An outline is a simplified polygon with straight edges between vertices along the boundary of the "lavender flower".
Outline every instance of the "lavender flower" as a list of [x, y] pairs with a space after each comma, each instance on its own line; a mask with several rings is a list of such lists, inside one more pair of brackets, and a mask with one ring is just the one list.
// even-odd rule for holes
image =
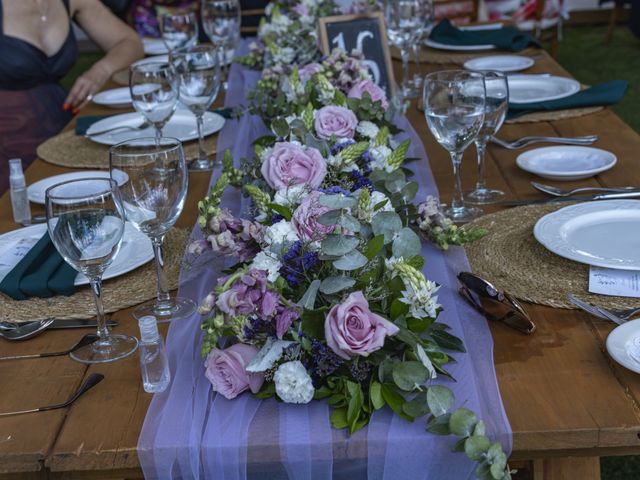
[[[263, 235], [263, 228], [261, 224], [234, 217], [228, 209], [219, 209], [217, 213], [210, 218], [207, 224], [209, 234], [207, 240], [214, 251], [222, 254], [236, 257], [243, 261], [247, 261], [254, 257], [259, 250], [258, 242], [262, 241]], [[193, 247], [195, 251], [202, 246], [198, 244]]]

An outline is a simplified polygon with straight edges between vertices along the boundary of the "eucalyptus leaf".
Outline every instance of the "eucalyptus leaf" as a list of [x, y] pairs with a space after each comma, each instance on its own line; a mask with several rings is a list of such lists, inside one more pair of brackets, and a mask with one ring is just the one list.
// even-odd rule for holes
[[286, 348], [295, 342], [290, 341], [280, 340], [269, 337], [264, 345], [250, 363], [246, 366], [245, 370], [248, 372], [255, 373], [264, 372], [270, 368], [280, 359], [285, 348]]
[[394, 238], [392, 246], [392, 252], [395, 257], [409, 258], [420, 254], [422, 246], [421, 241], [417, 234], [410, 228], [405, 227], [400, 230], [395, 238]]
[[415, 351], [418, 358], [423, 365], [428, 370], [430, 379], [435, 379], [437, 376], [434, 366], [427, 354], [422, 346], [418, 343], [415, 348]]
[[371, 223], [374, 235], [384, 235], [385, 244], [389, 243], [393, 240], [396, 233], [402, 229], [402, 221], [400, 217], [397, 213], [388, 211], [381, 211], [374, 216]]
[[405, 401], [404, 397], [398, 393], [391, 387], [383, 384], [381, 390], [382, 396], [386, 404], [396, 413], [409, 421], [413, 421], [413, 418], [404, 413], [403, 408], [402, 408]]
[[377, 410], [383, 407], [385, 403], [382, 394], [382, 385], [376, 381], [372, 381], [370, 387], [369, 395], [374, 408]]
[[441, 385], [433, 385], [427, 389], [427, 399], [430, 410], [434, 415], [439, 416], [444, 415], [452, 407], [454, 396], [451, 390]]
[[316, 279], [311, 282], [305, 293], [301, 299], [298, 303], [301, 307], [307, 310], [314, 310], [315, 302], [318, 290], [321, 284], [320, 280]]
[[426, 426], [426, 431], [434, 434], [441, 435], [450, 435], [449, 422], [450, 414], [445, 414], [438, 416], [432, 415], [429, 419]]
[[356, 283], [356, 280], [353, 278], [345, 276], [332, 276], [324, 279], [321, 284], [319, 288], [322, 293], [329, 295], [334, 294], [351, 287]]
[[352, 208], [357, 205], [357, 201], [355, 198], [341, 194], [327, 194], [319, 196], [319, 203], [323, 206], [333, 209], [343, 209]]
[[476, 461], [482, 460], [486, 451], [488, 450], [491, 444], [489, 440], [486, 436], [470, 436], [465, 442], [465, 452], [468, 457], [473, 460]]
[[368, 262], [368, 258], [357, 250], [353, 250], [335, 261], [334, 260], [333, 265], [336, 269], [346, 271], [351, 271], [364, 267]]
[[275, 118], [271, 124], [271, 128], [278, 137], [284, 138], [288, 135], [290, 131], [289, 126], [287, 122], [284, 118]]
[[342, 215], [342, 212], [339, 210], [331, 210], [326, 212], [317, 218], [318, 223], [327, 226], [337, 225], [339, 219]]
[[412, 417], [419, 418], [424, 416], [430, 413], [426, 398], [426, 394], [424, 392], [420, 392], [410, 401], [406, 402], [403, 406], [403, 411]]
[[353, 236], [334, 234], [330, 234], [321, 241], [321, 249], [322, 253], [329, 255], [342, 256], [354, 250], [359, 245], [359, 239]]
[[477, 416], [471, 411], [465, 408], [460, 408], [452, 413], [450, 420], [450, 428], [453, 434], [462, 437], [470, 436], [477, 422]]
[[370, 261], [381, 251], [384, 246], [384, 235], [376, 235], [368, 241], [365, 249], [364, 254]]
[[400, 191], [403, 199], [406, 203], [411, 202], [415, 197], [418, 191], [418, 183], [413, 181], [405, 184]]
[[401, 389], [405, 391], [413, 391], [418, 386], [422, 385], [427, 380], [429, 373], [427, 369], [419, 362], [415, 361], [406, 361], [404, 362], [400, 362], [395, 365], [392, 372], [394, 383]]
[[356, 233], [360, 231], [361, 225], [359, 221], [354, 217], [347, 213], [345, 213], [339, 217], [337, 221], [338, 224], [347, 230]]

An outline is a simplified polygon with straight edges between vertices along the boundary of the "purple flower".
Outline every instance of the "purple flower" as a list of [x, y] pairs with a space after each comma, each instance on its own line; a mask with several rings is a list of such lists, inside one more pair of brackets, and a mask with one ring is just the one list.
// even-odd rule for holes
[[216, 306], [224, 313], [231, 316], [248, 315], [258, 311], [268, 310], [270, 305], [269, 300], [262, 306], [263, 297], [267, 291], [267, 272], [263, 270], [250, 270], [239, 278], [229, 289], [220, 294], [216, 302]]
[[211, 247], [210, 246], [206, 239], [199, 239], [201, 240], [196, 240], [190, 243], [188, 247], [188, 253], [192, 254], [199, 255], [207, 249]]
[[248, 220], [236, 218], [227, 209], [220, 209], [218, 213], [209, 219], [208, 225], [209, 233], [207, 240], [214, 251], [239, 258], [242, 261], [247, 261], [254, 257], [259, 250], [259, 242], [262, 241], [264, 231], [261, 224], [248, 221]]
[[335, 230], [335, 225], [323, 225], [318, 222], [318, 218], [331, 209], [320, 204], [319, 199], [322, 193], [315, 191], [309, 194], [294, 211], [291, 222], [293, 228], [297, 233], [299, 238], [306, 241], [312, 241], [321, 240], [327, 235], [331, 233]]
[[314, 125], [316, 132], [320, 138], [329, 139], [334, 135], [339, 138], [353, 138], [358, 124], [358, 119], [352, 111], [345, 107], [329, 105], [322, 108], [316, 113]]
[[304, 16], [308, 15], [309, 12], [307, 6], [303, 4], [298, 4], [293, 7], [293, 11], [299, 15]]
[[276, 317], [276, 334], [279, 339], [281, 339], [293, 323], [295, 321], [299, 319], [300, 317], [298, 310], [291, 308], [285, 308], [280, 311]]
[[373, 81], [369, 80], [362, 80], [352, 87], [348, 94], [348, 98], [354, 98], [361, 99], [364, 93], [367, 92], [370, 96], [373, 101], [380, 101], [384, 109], [388, 108], [388, 102], [386, 97], [386, 93], [377, 85]]
[[258, 349], [254, 346], [238, 343], [224, 350], [216, 349], [211, 350], [205, 361], [205, 365], [206, 369], [205, 374], [211, 383], [214, 391], [219, 393], [228, 399], [232, 399], [241, 393], [249, 389], [255, 394], [259, 391], [264, 381], [264, 376], [260, 374], [246, 372], [246, 367], [258, 353]]
[[261, 168], [261, 172], [266, 182], [276, 190], [294, 185], [308, 184], [313, 188], [319, 187], [326, 174], [326, 161], [317, 149], [309, 147], [304, 147], [298, 144], [289, 142], [281, 142], [275, 144], [271, 152], [264, 161]]
[[299, 69], [299, 74], [300, 80], [304, 83], [315, 74], [320, 72], [322, 68], [320, 64], [316, 63], [310, 63]]

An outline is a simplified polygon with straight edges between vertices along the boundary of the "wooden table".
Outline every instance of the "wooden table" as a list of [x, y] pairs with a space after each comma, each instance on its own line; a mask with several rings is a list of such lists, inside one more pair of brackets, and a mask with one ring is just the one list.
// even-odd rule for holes
[[[495, 363], [501, 393], [513, 431], [513, 461], [533, 461], [535, 479], [598, 479], [600, 456], [640, 453], [640, 377], [613, 362], [605, 352], [604, 341], [614, 325], [580, 312], [528, 304], [527, 308], [539, 327], [534, 336], [525, 336], [500, 324], [492, 324]], [[86, 367], [67, 358], [26, 361], [3, 365], [0, 375], [0, 412], [65, 400], [91, 372], [105, 373], [105, 380], [68, 411], [56, 411], [0, 420], [0, 474], [0, 478], [141, 478], [136, 451], [138, 437], [151, 396], [142, 390], [137, 355], [113, 364]], [[526, 135], [556, 135], [567, 136], [597, 134], [601, 137], [596, 146], [612, 151], [618, 156], [618, 166], [593, 179], [576, 182], [563, 182], [563, 186], [640, 184], [636, 155], [640, 150], [640, 137], [609, 109], [583, 117], [552, 122], [505, 125], [499, 136], [510, 139]], [[514, 165], [517, 153], [491, 145], [488, 150], [487, 179], [490, 186], [505, 190], [511, 198], [533, 198], [541, 196], [528, 184], [534, 178]], [[445, 201], [450, 198], [453, 180], [449, 157], [428, 132], [421, 113], [412, 107], [408, 114], [426, 146], [433, 170]], [[52, 331], [22, 344], [0, 343], [0, 354], [38, 352], [66, 348], [85, 332]], [[195, 203], [206, 191], [208, 174], [192, 174], [187, 207], [179, 221], [178, 226], [191, 227], [195, 219]], [[37, 160], [26, 172], [28, 183], [67, 170]], [[10, 201], [7, 193], [0, 200], [0, 232], [17, 228], [10, 219]], [[117, 331], [136, 335], [137, 327], [127, 309], [113, 315], [120, 322]], [[465, 185], [470, 188], [475, 182], [474, 152], [472, 147], [465, 157], [463, 176]], [[533, 71], [569, 75], [549, 57], [538, 58]], [[107, 113], [105, 109], [91, 106], [83, 114]], [[426, 66], [430, 70], [447, 68], [440, 66]], [[488, 207], [487, 212], [496, 211], [498, 207]]]

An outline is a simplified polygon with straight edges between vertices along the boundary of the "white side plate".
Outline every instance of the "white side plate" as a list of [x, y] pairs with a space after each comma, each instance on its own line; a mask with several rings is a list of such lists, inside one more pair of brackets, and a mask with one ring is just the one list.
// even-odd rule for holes
[[514, 75], [508, 77], [509, 95], [509, 103], [526, 103], [548, 101], [563, 98], [571, 95], [580, 91], [580, 83], [573, 79], [565, 77], [536, 75]]
[[[151, 242], [147, 236], [137, 230], [130, 223], [126, 223], [123, 239], [120, 250], [109, 267], [104, 271], [103, 280], [105, 280], [125, 274], [145, 264], [154, 257]], [[7, 253], [17, 245], [18, 241], [25, 239], [39, 240], [44, 234], [47, 229], [47, 224], [36, 224], [0, 235], [0, 258], [4, 259], [8, 257]], [[15, 265], [15, 263], [0, 262], [0, 282]], [[89, 281], [84, 274], [78, 273], [74, 283], [75, 286], [87, 285]]]
[[613, 167], [617, 163], [617, 158], [613, 153], [597, 148], [578, 146], [548, 146], [527, 151], [517, 156], [516, 163], [521, 169], [548, 179], [557, 180], [575, 180], [588, 178]]
[[640, 336], [640, 320], [633, 320], [616, 327], [608, 336], [606, 342], [606, 347], [609, 354], [614, 360], [624, 367], [637, 373], [640, 373], [640, 362], [635, 359], [630, 353], [638, 350], [637, 340]]
[[607, 200], [582, 203], [566, 207], [546, 215], [539, 220], [534, 227], [534, 236], [545, 248], [558, 255], [577, 262], [601, 267], [628, 270], [640, 270], [640, 249], [637, 242], [640, 237], [640, 200]]
[[98, 93], [94, 96], [92, 101], [97, 104], [107, 106], [113, 108], [125, 108], [130, 107], [132, 101], [129, 87], [122, 87], [103, 91]]
[[524, 70], [533, 66], [535, 62], [532, 58], [518, 55], [493, 55], [475, 58], [464, 62], [464, 68], [469, 70], [478, 71], [485, 71], [487, 70], [505, 72], [512, 72]]
[[159, 55], [163, 54], [168, 53], [168, 49], [162, 39], [145, 37], [142, 40], [145, 55]]
[[137, 65], [141, 65], [151, 63], [168, 63], [169, 61], [169, 55], [167, 54], [161, 54], [163, 55], [158, 55], [144, 58], [133, 63], [132, 65], [136, 66]]
[[[27, 187], [28, 198], [32, 203], [45, 204], [45, 193], [48, 188], [54, 185], [68, 181], [86, 178], [110, 178], [110, 171], [77, 171], [45, 178], [32, 184]], [[114, 178], [119, 185], [124, 184], [128, 179], [128, 175], [120, 170], [114, 169]]]
[[[198, 139], [196, 120], [195, 115], [187, 110], [177, 109], [169, 121], [162, 130], [163, 136], [176, 138], [183, 142]], [[89, 137], [94, 142], [106, 145], [115, 145], [130, 138], [155, 137], [154, 127], [150, 126], [142, 130], [118, 130], [111, 133]], [[88, 128], [87, 134], [125, 125], [137, 126], [143, 123], [143, 117], [138, 112], [110, 116], [95, 123]], [[217, 132], [224, 126], [225, 119], [218, 114], [206, 111], [203, 118], [204, 122], [203, 135], [207, 136]]]

